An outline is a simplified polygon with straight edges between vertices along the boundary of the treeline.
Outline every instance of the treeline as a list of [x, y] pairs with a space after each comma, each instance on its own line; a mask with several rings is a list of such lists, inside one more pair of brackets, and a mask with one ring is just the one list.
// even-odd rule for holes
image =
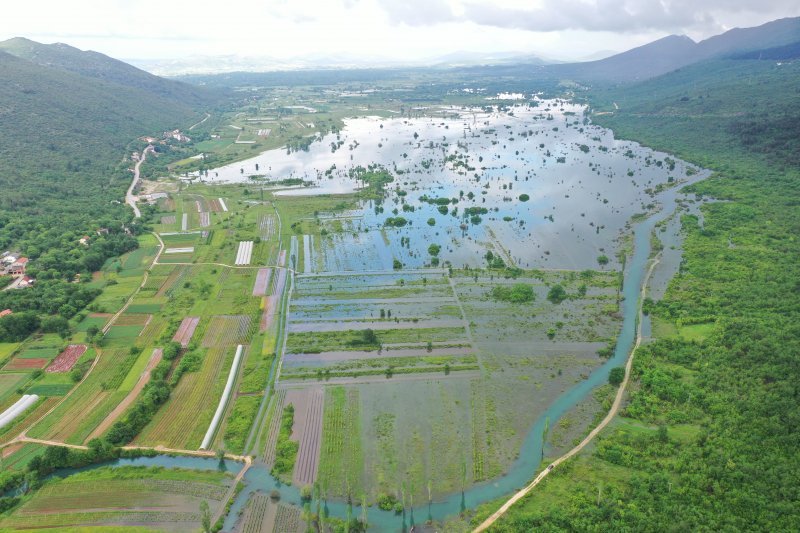
[[70, 318], [87, 305], [102, 292], [98, 289], [88, 287], [82, 284], [69, 283], [62, 280], [50, 280], [46, 279], [38, 282], [32, 287], [22, 290], [11, 290], [0, 292], [0, 308], [4, 309], [9, 308], [16, 312], [33, 311], [43, 315], [53, 315], [58, 314], [66, 318]]
[[122, 457], [136, 457], [156, 454], [143, 451], [127, 451], [116, 448], [99, 439], [93, 439], [88, 444], [88, 450], [71, 449], [63, 446], [48, 446], [43, 453], [32, 458], [28, 463], [24, 470], [6, 470], [0, 474], [0, 494], [7, 494], [0, 498], [0, 513], [12, 508], [20, 502], [20, 495], [8, 496], [12, 493], [24, 494], [38, 489], [47, 477], [60, 469], [69, 468], [73, 469], [116, 459]]
[[[175, 370], [173, 370], [173, 363], [181, 355], [181, 345], [176, 342], [170, 342], [163, 350], [162, 360], [151, 371], [150, 380], [145, 386], [141, 394], [134, 405], [125, 417], [114, 424], [104, 437], [111, 445], [124, 445], [134, 439], [139, 433], [152, 419], [160, 407], [168, 400], [172, 390], [177, 384], [181, 376], [184, 372], [196, 370], [200, 359], [198, 355], [193, 351], [186, 353], [178, 364]], [[171, 371], [173, 375], [171, 380], [167, 379]], [[187, 364], [183, 364], [185, 360], [190, 362]]]

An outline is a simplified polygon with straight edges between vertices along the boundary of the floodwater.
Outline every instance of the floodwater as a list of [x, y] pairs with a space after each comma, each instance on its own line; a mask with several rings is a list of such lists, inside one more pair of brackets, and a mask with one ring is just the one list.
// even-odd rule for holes
[[[415, 524], [421, 524], [428, 520], [444, 520], [488, 501], [510, 495], [527, 484], [537, 471], [541, 463], [542, 434], [547, 419], [553, 427], [561, 417], [587, 397], [596, 388], [606, 383], [610, 369], [617, 366], [623, 366], [635, 341], [639, 294], [649, 262], [650, 248], [650, 236], [657, 222], [667, 219], [674, 211], [677, 200], [685, 198], [676, 187], [663, 194], [664, 209], [648, 218], [633, 225], [634, 251], [627, 262], [623, 288], [623, 324], [618, 337], [615, 353], [609, 360], [591, 373], [589, 377], [561, 394], [534, 423], [524, 441], [518, 457], [505, 474], [500, 477], [475, 485], [463, 492], [454, 493], [446, 498], [419, 505], [400, 514], [380, 510], [376, 507], [368, 508], [370, 531], [407, 531]], [[280, 490], [282, 502], [301, 506], [299, 488], [282, 484], [270, 475], [265, 465], [256, 464], [244, 475], [245, 487], [236, 498], [224, 523], [223, 531], [232, 531], [250, 495], [257, 490], [267, 494], [274, 489]], [[215, 460], [184, 457], [158, 457], [119, 461], [113, 464], [126, 465], [153, 465], [188, 468], [214, 468]], [[347, 504], [339, 501], [328, 501], [323, 505], [330, 516], [345, 517], [348, 513]], [[350, 516], [360, 516], [360, 508], [353, 506]], [[691, 177], [691, 183], [703, 178], [703, 174]], [[229, 461], [225, 468], [236, 471]]]
[[[633, 251], [626, 264], [622, 306], [623, 320], [614, 355], [587, 378], [561, 394], [535, 422], [525, 438], [519, 456], [505, 475], [398, 514], [370, 508], [367, 515], [372, 531], [405, 531], [428, 520], [443, 520], [488, 501], [507, 496], [528, 483], [540, 466], [542, 434], [547, 418], [552, 425], [606, 381], [610, 368], [623, 365], [635, 341], [640, 289], [649, 263], [650, 235], [657, 222], [667, 219], [674, 211], [676, 202], [686, 200], [677, 187], [667, 188], [653, 198], [645, 190], [668, 182], [669, 177], [690, 183], [707, 177], [703, 170], [687, 179], [686, 164], [675, 159], [673, 171], [666, 156], [629, 142], [615, 140], [610, 131], [582, 123], [582, 108], [541, 101], [535, 109], [515, 105], [511, 112], [469, 112], [457, 119], [378, 120], [367, 118], [350, 121], [341, 135], [344, 146], [331, 153], [329, 136], [305, 153], [267, 152], [255, 159], [208, 172], [217, 179], [231, 181], [250, 172], [256, 160], [273, 180], [301, 176], [319, 184], [319, 188], [303, 188], [303, 193], [343, 192], [356, 186], [341, 170], [356, 164], [380, 163], [396, 173], [396, 184], [408, 193], [403, 199], [417, 210], [400, 214], [412, 222], [408, 227], [387, 231], [390, 244], [381, 239], [365, 239], [364, 248], [356, 248], [351, 255], [371, 254], [370, 245], [398, 254], [400, 236], [410, 236], [411, 243], [403, 260], [417, 266], [423, 264], [425, 255], [416, 249], [434, 242], [442, 243], [442, 258], [451, 260], [455, 266], [476, 261], [488, 244], [498, 241], [518, 265], [581, 268], [596, 267], [596, 256], [603, 249], [612, 260], [614, 241], [633, 214], [645, 211], [643, 204], [656, 204], [649, 217], [632, 224]], [[261, 464], [246, 472], [246, 486], [237, 497], [224, 524], [224, 531], [231, 531], [251, 492], [279, 489], [284, 503], [300, 504], [298, 487], [281, 486]], [[470, 224], [462, 235], [460, 216], [439, 215], [436, 206], [420, 205], [419, 196], [460, 198], [460, 191], [475, 193], [474, 201], [459, 200], [455, 205], [463, 212], [464, 207], [483, 206], [493, 209], [480, 224]], [[366, 202], [355, 215], [363, 235], [380, 235], [379, 227], [402, 197], [393, 192], [384, 203], [384, 213], [375, 213], [375, 206]], [[346, 517], [346, 503], [330, 501], [323, 505], [331, 516]], [[463, 154], [471, 171], [443, 162], [450, 155]], [[167, 465], [194, 468], [196, 459], [168, 458]], [[665, 272], [674, 272], [678, 260], [667, 253]], [[337, 169], [329, 180], [323, 173], [336, 161]], [[669, 227], [667, 244], [677, 241], [673, 226]], [[375, 252], [379, 260], [367, 262], [369, 266], [381, 265], [383, 252]], [[524, 192], [530, 195], [529, 202], [519, 202], [518, 195]], [[424, 222], [432, 216], [438, 221], [432, 228]], [[347, 258], [339, 258], [337, 269], [347, 265]], [[421, 161], [434, 159], [426, 170]], [[503, 216], [513, 217], [512, 223], [503, 222]], [[358, 140], [358, 146], [350, 150], [347, 146]], [[556, 163], [556, 157], [565, 157], [565, 163]], [[356, 506], [351, 516], [361, 514]], [[140, 460], [149, 465], [155, 459]]]
[[[615, 140], [612, 131], [584, 122], [584, 107], [558, 101], [533, 99], [507, 108], [441, 108], [442, 117], [392, 118], [363, 117], [347, 120], [344, 129], [312, 144], [308, 151], [270, 150], [248, 160], [211, 170], [204, 179], [214, 182], [257, 182], [275, 185], [282, 180], [300, 177], [308, 186], [277, 187], [276, 195], [342, 194], [355, 191], [362, 185], [349, 174], [354, 167], [382, 166], [394, 174], [395, 182], [387, 186], [384, 201], [362, 201], [357, 209], [340, 216], [345, 231], [323, 237], [313, 271], [391, 269], [395, 258], [411, 269], [431, 264], [427, 249], [432, 242], [441, 245], [440, 259], [457, 267], [484, 267], [484, 255], [489, 248], [507, 262], [523, 268], [597, 269], [597, 257], [605, 254], [616, 267], [617, 240], [634, 214], [646, 212], [662, 200], [656, 191], [684, 180], [691, 165], [628, 141]], [[408, 221], [404, 228], [385, 227], [386, 218], [400, 216]], [[423, 199], [452, 198], [445, 215], [439, 211], [440, 206]], [[486, 209], [478, 221], [465, 213], [468, 208]]]

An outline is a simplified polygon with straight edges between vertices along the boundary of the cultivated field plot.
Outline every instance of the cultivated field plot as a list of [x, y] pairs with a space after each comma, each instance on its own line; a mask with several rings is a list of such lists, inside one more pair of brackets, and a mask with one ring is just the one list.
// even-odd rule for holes
[[140, 313], [136, 313], [128, 314], [126, 313], [118, 317], [114, 324], [116, 326], [140, 326], [144, 327], [149, 323], [152, 318], [152, 314]]
[[278, 268], [276, 274], [273, 278], [274, 280], [271, 295], [265, 298], [260, 324], [260, 332], [266, 332], [275, 322], [276, 315], [284, 289], [285, 289], [287, 277], [287, 270], [284, 268]]
[[182, 321], [172, 340], [181, 344], [185, 349], [188, 345], [199, 323], [200, 319], [199, 317], [185, 317]]
[[[469, 275], [459, 272], [453, 278], [454, 287], [470, 322], [476, 347], [485, 353], [526, 356], [534, 354], [565, 353], [594, 357], [599, 348], [598, 343], [607, 344], [616, 337], [621, 323], [618, 302], [619, 277], [616, 273], [587, 271], [530, 271], [513, 278], [506, 279], [486, 273]], [[511, 294], [515, 287], [518, 291], [526, 288], [533, 293], [530, 301], [515, 303]], [[551, 301], [547, 296], [556, 287], [563, 287], [563, 295]]]
[[287, 348], [283, 363], [282, 379], [359, 378], [371, 376], [381, 379], [396, 373], [454, 372], [460, 370], [477, 370], [477, 362], [468, 333], [449, 280], [440, 273], [398, 273], [297, 276], [289, 313]]
[[198, 371], [185, 374], [182, 378], [165, 405], [161, 407], [152, 420], [136, 438], [133, 444], [150, 445], [158, 445], [186, 449], [198, 449], [220, 399], [235, 350], [216, 347], [205, 351], [201, 367]]
[[56, 357], [46, 371], [51, 373], [64, 372], [68, 372], [82, 355], [86, 352], [88, 346], [81, 344], [79, 345], [71, 344], [62, 352]]
[[269, 215], [262, 215], [259, 219], [258, 223], [259, 235], [262, 241], [270, 241], [275, 234], [277, 230], [276, 217]]
[[4, 371], [36, 370], [44, 368], [49, 363], [49, 359], [37, 358], [26, 358], [16, 357], [7, 363], [3, 368]]
[[292, 439], [300, 443], [293, 473], [292, 483], [298, 486], [312, 485], [316, 479], [319, 460], [320, 442], [321, 437], [324, 393], [321, 387], [294, 389], [287, 391], [285, 402], [293, 405], [295, 410], [295, 420], [292, 430]]
[[253, 296], [263, 296], [267, 294], [267, 289], [271, 280], [272, 268], [263, 268], [258, 270], [252, 293]]
[[213, 347], [217, 346], [224, 347], [233, 346], [239, 344], [247, 344], [249, 338], [252, 333], [251, 328], [251, 317], [239, 315], [224, 315], [222, 316], [213, 316], [207, 328], [201, 344], [204, 347]]
[[200, 502], [205, 501], [213, 512], [219, 508], [232, 478], [230, 474], [208, 471], [167, 470], [136, 467], [101, 468], [75, 474], [64, 479], [52, 479], [30, 499], [0, 520], [0, 529], [39, 528], [106, 526], [140, 526], [165, 531], [197, 531], [201, 526]]
[[7, 398], [14, 394], [17, 388], [23, 381], [27, 379], [28, 375], [24, 373], [0, 373], [0, 402], [5, 402], [6, 398]]

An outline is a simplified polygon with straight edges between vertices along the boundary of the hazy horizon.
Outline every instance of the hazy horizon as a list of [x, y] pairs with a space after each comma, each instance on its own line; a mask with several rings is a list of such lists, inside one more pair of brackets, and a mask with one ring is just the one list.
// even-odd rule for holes
[[788, 0], [742, 1], [711, 0], [662, 2], [658, 0], [623, 1], [539, 0], [535, 2], [516, 0], [411, 0], [397, 3], [389, 0], [333, 0], [329, 1], [247, 0], [234, 8], [221, 4], [199, 6], [183, 0], [167, 3], [144, 0], [85, 1], [66, 3], [48, 1], [6, 7], [7, 14], [0, 22], [0, 41], [19, 36], [46, 43], [61, 42], [86, 50], [92, 50], [141, 65], [188, 61], [199, 58], [217, 58], [222, 62], [270, 59], [278, 69], [322, 65], [335, 58], [338, 64], [357, 66], [379, 66], [387, 64], [418, 64], [457, 54], [484, 56], [526, 55], [553, 61], [581, 61], [621, 52], [672, 34], [684, 34], [698, 41], [737, 27], [753, 27], [775, 19], [800, 15], [800, 4]]

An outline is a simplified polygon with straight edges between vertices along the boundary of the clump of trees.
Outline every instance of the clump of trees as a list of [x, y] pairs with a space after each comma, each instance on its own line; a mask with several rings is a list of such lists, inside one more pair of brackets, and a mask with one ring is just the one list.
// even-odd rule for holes
[[520, 283], [518, 283], [511, 286], [496, 286], [491, 289], [490, 296], [496, 300], [514, 303], [527, 303], [535, 300], [535, 294], [531, 285]]
[[32, 333], [39, 329], [40, 324], [40, 320], [37, 314], [32, 312], [22, 312], [11, 314], [0, 318], [0, 342], [18, 342], [23, 340]]
[[497, 256], [490, 250], [485, 254], [484, 258], [486, 259], [488, 268], [497, 269], [505, 268], [505, 263], [501, 257]]

